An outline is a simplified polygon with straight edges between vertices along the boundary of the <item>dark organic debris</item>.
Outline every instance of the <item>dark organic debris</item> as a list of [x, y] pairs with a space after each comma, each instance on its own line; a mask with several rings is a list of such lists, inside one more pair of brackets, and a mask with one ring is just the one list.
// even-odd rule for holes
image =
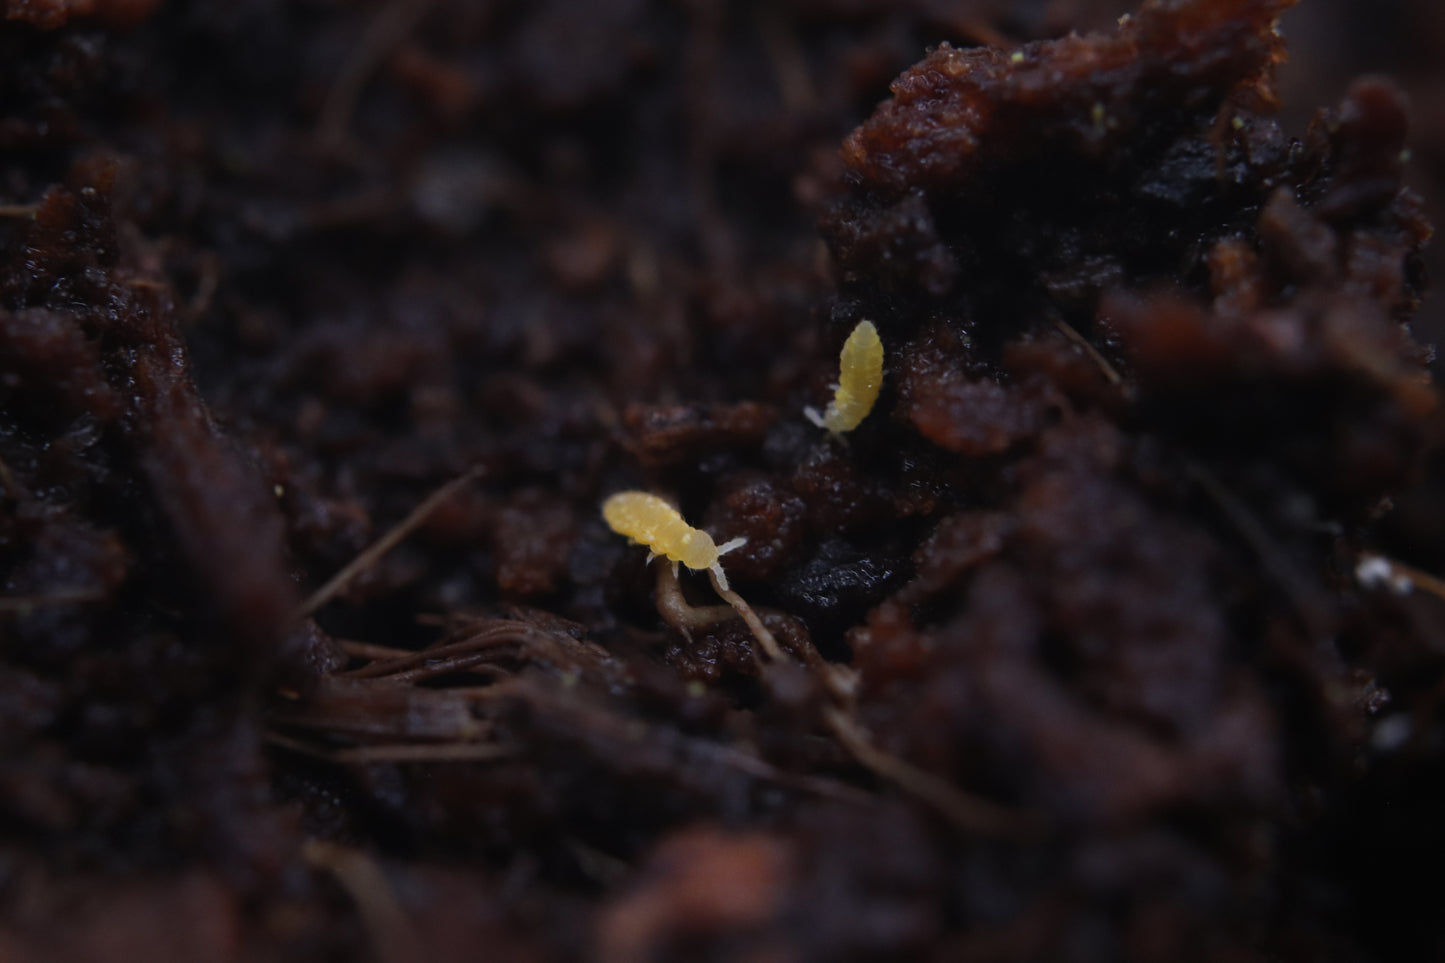
[[[0, 2], [0, 959], [184, 959], [582, 959], [1395, 960], [1445, 955], [1426, 878], [1445, 856], [1445, 629], [1442, 411], [1420, 339], [1428, 203], [1444, 194], [1438, 93], [1409, 75], [1419, 128], [1396, 81], [1365, 77], [1300, 131], [1277, 119], [1287, 0], [1150, 0], [1132, 12], [1115, 3], [476, 4], [463, 1], [342, 3]], [[749, 617], [606, 529], [598, 507], [625, 488], [659, 493], [720, 540], [747, 539], [720, 560]], [[819, 431], [802, 413], [828, 396], [844, 336], [866, 318], [885, 343], [884, 387], [872, 414], [845, 437]], [[1443, 63], [1423, 13], [1398, 14], [1414, 65]]]

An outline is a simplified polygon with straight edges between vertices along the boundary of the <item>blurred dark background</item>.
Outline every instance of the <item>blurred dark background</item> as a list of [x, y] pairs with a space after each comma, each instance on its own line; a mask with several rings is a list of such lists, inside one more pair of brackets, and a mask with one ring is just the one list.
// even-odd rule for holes
[[[1411, 105], [1412, 129], [1408, 183], [1423, 196], [1437, 231], [1445, 221], [1445, 5], [1435, 0], [1303, 0], [1282, 19], [1281, 28], [1289, 43], [1290, 59], [1279, 74], [1286, 127], [1298, 135], [1318, 107], [1336, 104], [1353, 79], [1363, 74], [1386, 74], [1406, 91]], [[1413, 327], [1419, 339], [1438, 346], [1445, 337], [1445, 304], [1439, 287], [1445, 282], [1445, 250], [1437, 237], [1424, 252], [1430, 286]]]

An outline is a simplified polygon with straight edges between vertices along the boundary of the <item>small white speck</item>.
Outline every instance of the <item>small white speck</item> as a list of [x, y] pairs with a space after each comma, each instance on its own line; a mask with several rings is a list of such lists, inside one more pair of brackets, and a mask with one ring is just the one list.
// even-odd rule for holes
[[1355, 576], [1361, 586], [1368, 589], [1387, 588], [1400, 596], [1407, 594], [1413, 589], [1413, 583], [1408, 576], [1400, 572], [1386, 559], [1377, 555], [1362, 555], [1356, 567]]
[[1373, 749], [1383, 753], [1393, 752], [1402, 748], [1412, 735], [1413, 728], [1410, 716], [1406, 713], [1397, 713], [1381, 719], [1373, 726], [1370, 737], [1370, 742]]

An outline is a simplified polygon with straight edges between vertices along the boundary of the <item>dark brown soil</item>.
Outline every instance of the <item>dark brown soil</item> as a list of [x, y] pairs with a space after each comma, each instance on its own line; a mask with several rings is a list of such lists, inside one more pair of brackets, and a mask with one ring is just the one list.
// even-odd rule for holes
[[[1263, 0], [865, 2], [738, 3], [190, 0], [0, 0], [0, 960], [564, 960], [1385, 961], [1445, 958], [1437, 880], [1445, 841], [1445, 582], [1445, 422], [1429, 366], [1445, 313], [1424, 295], [1431, 218], [1445, 196], [1445, 17], [1430, 4]], [[776, 659], [696, 573], [680, 577], [604, 526], [601, 500], [628, 487], [660, 493], [719, 540], [746, 537], [721, 563], [781, 646]], [[802, 414], [827, 402], [841, 342], [860, 319], [875, 322], [887, 352], [881, 401], [856, 432], [829, 437]]]

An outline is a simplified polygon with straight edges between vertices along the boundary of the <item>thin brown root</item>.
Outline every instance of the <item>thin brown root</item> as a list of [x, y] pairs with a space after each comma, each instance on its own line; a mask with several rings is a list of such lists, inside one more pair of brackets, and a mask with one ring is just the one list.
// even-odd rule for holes
[[[514, 672], [505, 666], [494, 664], [502, 659], [520, 654], [517, 647], [510, 652], [501, 651], [500, 647], [495, 651], [461, 651], [429, 656], [434, 650], [427, 650], [412, 668], [393, 668], [393, 664], [399, 664], [402, 660], [386, 660], [343, 673], [338, 674], [338, 678], [357, 679], [384, 679], [389, 683], [413, 685], [445, 676], [464, 675], [495, 681], [511, 677]], [[448, 692], [454, 691], [456, 687], [447, 687]]]
[[736, 617], [737, 613], [730, 606], [720, 605], [696, 606], [689, 603], [683, 594], [677, 573], [672, 565], [664, 563], [656, 566], [656, 606], [659, 614], [666, 623], [690, 639], [692, 631], [707, 629]]
[[872, 801], [869, 795], [853, 786], [825, 777], [790, 772], [749, 753], [734, 747], [714, 746], [711, 752], [712, 758], [719, 763], [757, 779], [802, 792], [854, 805], [867, 805]]
[[[714, 605], [694, 607], [684, 596], [676, 573], [670, 565], [660, 565], [657, 569], [656, 606], [663, 620], [690, 640], [692, 631], [704, 630], [742, 615], [745, 620], [747, 616], [733, 606]], [[825, 660], [804, 633], [802, 640], [794, 636], [789, 642], [795, 651], [802, 649], [805, 664], [820, 680], [826, 691], [842, 704], [851, 703], [857, 688], [856, 676], [848, 667], [831, 663]], [[769, 630], [764, 629], [776, 647], [768, 652], [773, 659], [781, 658], [781, 647]], [[717, 589], [726, 599], [729, 594], [737, 597], [730, 589]]]
[[692, 737], [661, 727], [622, 717], [597, 705], [576, 698], [564, 689], [543, 689], [525, 680], [511, 687], [512, 696], [523, 700], [540, 718], [548, 718], [585, 738], [600, 758], [622, 755], [623, 748], [651, 744], [658, 752], [656, 759], [674, 772], [682, 759], [681, 772], [692, 772], [712, 766], [721, 766], [776, 785], [855, 805], [870, 805], [873, 797], [855, 787], [828, 777], [803, 774], [780, 768], [756, 755], [753, 750]]
[[385, 659], [404, 658], [415, 654], [415, 650], [406, 649], [354, 640], [338, 639], [337, 643], [343, 652], [350, 657], [372, 661], [379, 661]]
[[[605, 654], [562, 633], [550, 632], [521, 621], [501, 619], [485, 619], [470, 627], [453, 639], [420, 651], [407, 651], [395, 657], [380, 659], [344, 673], [345, 677], [353, 680], [385, 678], [394, 683], [415, 683], [440, 676], [464, 671], [477, 672], [488, 662], [498, 662], [523, 658], [527, 661], [546, 661], [560, 668], [600, 670]], [[502, 667], [493, 666], [499, 673]]]
[[273, 732], [266, 735], [266, 743], [303, 755], [342, 765], [365, 765], [391, 763], [483, 762], [509, 758], [516, 754], [513, 750], [491, 743], [411, 743], [383, 744], [347, 747], [322, 747]]
[[358, 913], [375, 949], [375, 956], [382, 960], [425, 960], [420, 939], [398, 903], [381, 867], [372, 856], [360, 850], [313, 839], [305, 841], [301, 853], [303, 861], [314, 868], [328, 873], [345, 889], [357, 906]]
[[1119, 386], [1124, 387], [1123, 378], [1115, 367], [1103, 356], [1101, 352], [1076, 329], [1066, 321], [1057, 317], [1054, 321], [1055, 327], [1069, 340], [1082, 349], [1085, 353], [1110, 383]]
[[722, 598], [727, 601], [747, 625], [769, 658], [774, 661], [782, 661], [786, 658], [781, 648], [772, 634], [764, 625], [752, 608], [734, 591], [729, 588], [719, 577], [717, 565], [709, 571], [709, 577], [715, 589]]
[[299, 622], [309, 617], [343, 591], [358, 574], [370, 567], [428, 519], [430, 515], [456, 493], [479, 477], [484, 469], [476, 467], [443, 485], [430, 495], [404, 519], [361, 553], [300, 605], [292, 615], [293, 621]]
[[964, 792], [944, 780], [878, 748], [852, 716], [835, 707], [828, 707], [823, 710], [825, 720], [843, 745], [859, 763], [879, 777], [894, 784], [907, 793], [929, 805], [966, 832], [993, 837], [1022, 835], [1037, 827], [1024, 816], [976, 796]]
[[27, 219], [33, 219], [37, 214], [39, 209], [39, 205], [0, 205], [0, 217], [6, 218]]
[[808, 69], [808, 62], [791, 24], [770, 8], [765, 7], [755, 19], [757, 28], [773, 72], [778, 93], [786, 109], [796, 112], [808, 111], [816, 107], [819, 100]]
[[15, 613], [24, 615], [38, 608], [103, 601], [109, 596], [104, 589], [84, 588], [74, 589], [62, 589], [40, 595], [0, 597], [0, 613]]
[[840, 705], [854, 705], [859, 687], [858, 673], [849, 666], [828, 662], [810, 643], [808, 662], [809, 666], [820, 678], [825, 689]]
[[1323, 637], [1330, 635], [1332, 622], [1331, 608], [1319, 587], [1306, 577], [1244, 502], [1233, 494], [1214, 474], [1198, 463], [1186, 461], [1184, 468], [1186, 473], [1215, 505], [1259, 559], [1265, 571], [1275, 582], [1294, 606], [1303, 624], [1316, 636]]
[[390, 51], [402, 42], [426, 13], [432, 0], [394, 0], [382, 8], [369, 24], [332, 85], [322, 108], [316, 131], [316, 140], [324, 149], [335, 149], [345, 141], [347, 129], [359, 97], [368, 80]]

